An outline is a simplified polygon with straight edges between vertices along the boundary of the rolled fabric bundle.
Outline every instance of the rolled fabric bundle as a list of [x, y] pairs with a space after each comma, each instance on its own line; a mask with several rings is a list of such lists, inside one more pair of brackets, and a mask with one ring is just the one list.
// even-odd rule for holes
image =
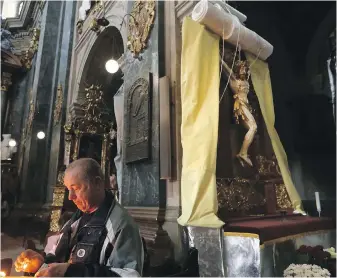
[[219, 8], [227, 13], [229, 13], [237, 17], [241, 23], [243, 23], [247, 20], [247, 16], [242, 13], [231, 6], [227, 4], [223, 1], [219, 0], [221, 1], [212, 0], [211, 3], [218, 8]]
[[223, 12], [207, 1], [202, 0], [195, 6], [192, 12], [192, 19], [197, 22], [201, 23], [205, 25], [212, 31], [217, 34], [221, 36], [226, 40], [231, 37], [233, 32], [234, 26], [234, 19], [235, 17], [230, 14]]
[[242, 25], [237, 17], [228, 13], [222, 11], [217, 8], [207, 0], [202, 0], [195, 6], [192, 12], [192, 19], [195, 21], [204, 25], [211, 31], [217, 34], [230, 43], [235, 46], [237, 43], [239, 37], [239, 43], [242, 50], [247, 51], [253, 54], [263, 60], [265, 60], [272, 54], [273, 50], [273, 46], [255, 32]]

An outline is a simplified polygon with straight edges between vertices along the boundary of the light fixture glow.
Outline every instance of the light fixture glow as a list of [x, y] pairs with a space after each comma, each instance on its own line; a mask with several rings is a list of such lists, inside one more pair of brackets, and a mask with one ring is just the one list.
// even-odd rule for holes
[[17, 143], [16, 142], [14, 139], [10, 139], [8, 143], [10, 147], [15, 147]]
[[106, 62], [105, 67], [108, 72], [112, 74], [117, 72], [119, 68], [119, 65], [117, 61], [112, 59], [111, 59]]
[[45, 137], [45, 133], [42, 131], [41, 131], [37, 133], [37, 138], [40, 139], [44, 139]]

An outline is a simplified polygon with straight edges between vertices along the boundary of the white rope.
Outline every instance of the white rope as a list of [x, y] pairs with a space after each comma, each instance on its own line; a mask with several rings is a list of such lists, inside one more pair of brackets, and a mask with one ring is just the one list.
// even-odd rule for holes
[[[219, 103], [220, 103], [224, 95], [230, 81], [230, 78], [232, 74], [235, 62], [235, 60], [239, 44], [239, 40], [241, 29], [241, 23], [239, 26], [239, 30], [237, 40], [235, 52], [231, 68], [231, 70], [228, 77], [227, 83], [223, 92], [220, 98]], [[223, 52], [221, 59], [223, 58], [224, 54]], [[224, 44], [224, 38], [223, 40], [223, 46]], [[223, 48], [224, 50], [224, 47]], [[221, 64], [222, 66], [222, 63]]]

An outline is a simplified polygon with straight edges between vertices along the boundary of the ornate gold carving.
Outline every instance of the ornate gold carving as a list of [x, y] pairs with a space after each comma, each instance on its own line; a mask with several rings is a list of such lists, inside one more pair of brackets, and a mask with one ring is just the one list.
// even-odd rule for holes
[[78, 20], [76, 24], [78, 34], [82, 34], [83, 30], [83, 26], [84, 20]]
[[100, 0], [96, 1], [94, 2], [96, 2], [92, 10], [93, 14], [97, 13], [98, 12], [103, 9], [104, 1]]
[[239, 178], [231, 178], [229, 179], [221, 179], [217, 180], [217, 191], [219, 206], [221, 208], [231, 212], [246, 212], [254, 208], [258, 207], [263, 206], [266, 202], [265, 198], [253, 187], [257, 183], [251, 180]]
[[63, 101], [63, 94], [62, 85], [58, 85], [57, 91], [56, 100], [54, 111], [54, 125], [58, 124], [60, 121], [62, 109]]
[[128, 33], [129, 34], [128, 39], [128, 44], [127, 42], [128, 47], [135, 57], [138, 57], [139, 55], [147, 45], [148, 37], [149, 39], [150, 32], [154, 23], [156, 10], [156, 4], [154, 0], [142, 1], [134, 1], [133, 8], [131, 14], [132, 15], [129, 20]]
[[36, 28], [33, 28], [32, 31], [33, 34], [30, 42], [30, 46], [28, 50], [25, 51], [21, 57], [21, 62], [23, 66], [27, 69], [30, 69], [32, 65], [32, 61], [35, 54], [38, 49], [39, 40], [40, 34], [40, 29]]
[[61, 210], [62, 210], [65, 193], [65, 187], [63, 182], [64, 178], [64, 171], [59, 171], [57, 179], [57, 184], [54, 188], [53, 195], [53, 199], [51, 216], [50, 223], [50, 231], [55, 232], [59, 231], [60, 227], [59, 225], [59, 221], [61, 216]]
[[58, 186], [57, 185], [54, 189], [53, 196], [53, 201], [52, 206], [61, 207], [63, 206], [63, 203], [65, 191], [65, 187], [62, 185]]
[[279, 168], [277, 160], [275, 156], [274, 156], [270, 159], [268, 159], [265, 157], [261, 155], [260, 155], [256, 157], [256, 159], [258, 168], [258, 172], [260, 176], [267, 177], [265, 176], [271, 177], [269, 176], [276, 177], [280, 177], [281, 175], [280, 168]]
[[30, 100], [29, 108], [29, 112], [26, 126], [26, 134], [27, 136], [31, 134], [33, 121], [35, 116], [35, 104], [33, 100]]
[[53, 232], [58, 232], [60, 229], [59, 222], [61, 215], [61, 210], [59, 209], [57, 210], [53, 210], [51, 213], [50, 226], [49, 230]]
[[11, 79], [12, 75], [11, 73], [3, 72], [2, 72], [1, 79], [1, 90], [3, 91], [7, 91], [10, 86], [12, 85], [12, 81]]
[[292, 205], [288, 194], [286, 188], [284, 184], [276, 184], [275, 187], [277, 202], [277, 207], [280, 209], [287, 209], [292, 208]]
[[98, 35], [100, 34], [101, 30], [101, 28], [97, 21], [97, 18], [93, 18], [90, 24], [90, 30], [93, 31]]
[[83, 109], [84, 113], [84, 117], [80, 118], [75, 121], [75, 129], [79, 129], [80, 133], [100, 134], [104, 134], [109, 132], [109, 128], [110, 122], [104, 119], [108, 115], [104, 111], [104, 102], [103, 93], [101, 85], [91, 85], [85, 88], [85, 96], [84, 103], [81, 105]]

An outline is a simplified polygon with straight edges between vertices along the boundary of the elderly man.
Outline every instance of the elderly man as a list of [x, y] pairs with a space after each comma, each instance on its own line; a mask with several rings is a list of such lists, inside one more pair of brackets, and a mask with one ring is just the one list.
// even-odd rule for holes
[[45, 257], [32, 250], [26, 250], [18, 257], [15, 263], [16, 270], [34, 273], [38, 277], [106, 277], [141, 276], [144, 258], [144, 252], [139, 230], [133, 220], [128, 214], [115, 200], [112, 193], [105, 190], [104, 178], [99, 164], [93, 159], [84, 158], [75, 161], [69, 165], [65, 172], [64, 183], [69, 191], [69, 199], [73, 201], [78, 209], [60, 231], [55, 244], [51, 247], [45, 248]]

